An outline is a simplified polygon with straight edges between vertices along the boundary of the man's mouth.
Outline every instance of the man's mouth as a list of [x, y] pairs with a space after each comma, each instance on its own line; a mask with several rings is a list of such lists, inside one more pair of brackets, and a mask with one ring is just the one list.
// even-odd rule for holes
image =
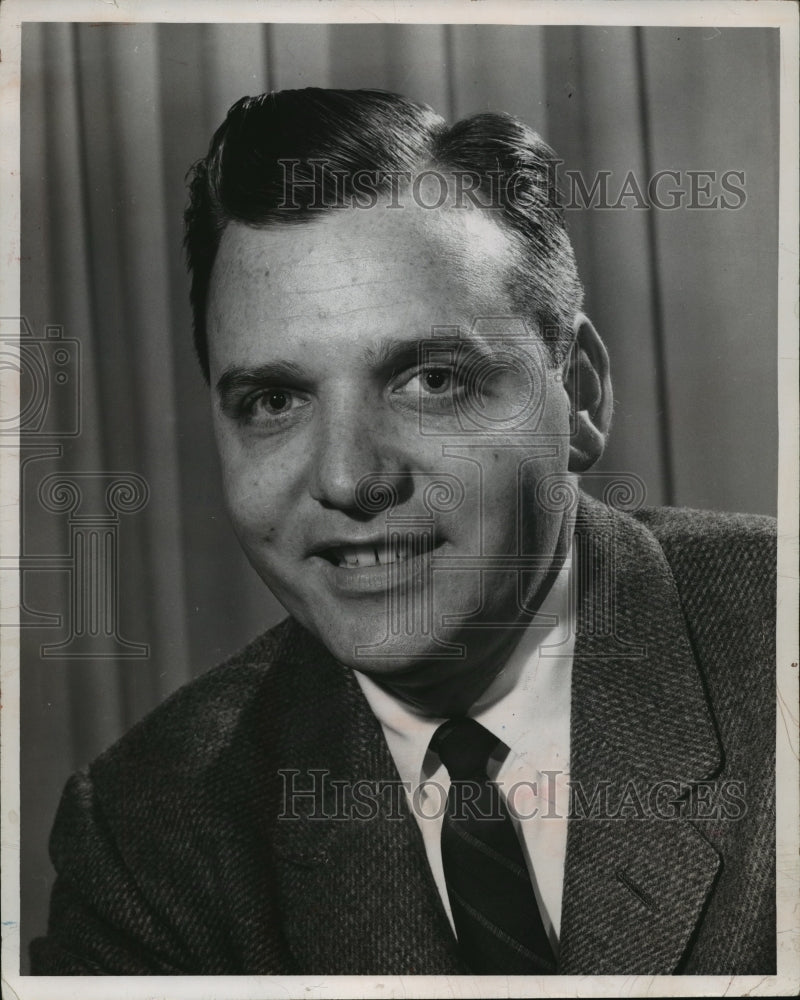
[[311, 553], [322, 563], [323, 575], [333, 589], [347, 596], [379, 593], [398, 588], [422, 585], [432, 555], [446, 544], [442, 538], [425, 533], [401, 530], [396, 532], [392, 531], [389, 538], [376, 538], [351, 544], [338, 539], [329, 544], [323, 543]]
[[323, 550], [320, 555], [337, 567], [354, 568], [363, 568], [391, 564], [404, 561], [427, 550], [427, 539], [420, 539], [416, 545], [410, 546], [402, 543], [398, 540], [393, 544], [384, 543], [359, 545], [338, 546]]

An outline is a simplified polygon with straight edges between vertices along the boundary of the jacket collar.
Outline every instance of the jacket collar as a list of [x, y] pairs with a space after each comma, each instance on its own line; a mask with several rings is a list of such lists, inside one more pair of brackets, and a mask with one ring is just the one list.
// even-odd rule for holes
[[[661, 789], [670, 794], [714, 773], [720, 765], [720, 751], [687, 634], [675, 584], [661, 548], [647, 529], [631, 518], [582, 495], [576, 523], [578, 629], [573, 666], [571, 729], [571, 778], [583, 794], [579, 808], [597, 791], [608, 800], [607, 815], [571, 819], [569, 825], [559, 966], [563, 974], [670, 973], [675, 970], [696, 925], [720, 864], [716, 853], [688, 819], [646, 819], [649, 797], [660, 782], [676, 782]], [[274, 840], [288, 942], [302, 972], [380, 973], [407, 972], [418, 962], [420, 972], [463, 974], [453, 937], [427, 865], [421, 836], [401, 794], [383, 796], [377, 815], [362, 823], [338, 820], [329, 784], [325, 810], [314, 796], [295, 797], [294, 820], [277, 824]], [[298, 786], [311, 770], [325, 771], [327, 781], [388, 783], [400, 780], [380, 729], [354, 677], [301, 629], [291, 626], [280, 657], [286, 705], [306, 705], [305, 712], [292, 711], [282, 739], [287, 767], [298, 771]], [[331, 928], [330, 909], [353, 930], [346, 941]]]
[[[564, 974], [673, 973], [699, 919], [719, 866], [718, 855], [689, 820], [667, 801], [686, 794], [691, 784], [714, 774], [720, 767], [720, 749], [687, 633], [676, 585], [663, 553], [654, 536], [634, 519], [583, 496], [576, 525], [578, 623], [573, 667], [571, 725], [571, 779], [574, 796], [568, 834], [559, 967]], [[589, 805], [596, 794], [594, 817]]]

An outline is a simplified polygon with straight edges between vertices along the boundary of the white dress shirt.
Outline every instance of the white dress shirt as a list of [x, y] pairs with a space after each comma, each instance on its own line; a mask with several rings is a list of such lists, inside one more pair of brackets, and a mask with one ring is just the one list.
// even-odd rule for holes
[[[572, 550], [540, 609], [522, 633], [521, 638], [502, 670], [467, 713], [511, 748], [495, 775], [490, 769], [489, 776], [498, 783], [521, 838], [526, 861], [546, 931], [556, 953], [559, 941], [567, 832], [571, 682], [575, 617], [570, 596]], [[400, 777], [406, 788], [410, 807], [421, 831], [431, 871], [448, 917], [453, 924], [442, 864], [440, 844], [442, 818], [450, 783], [448, 772], [435, 753], [428, 750], [432, 735], [444, 719], [424, 716], [358, 671], [356, 677], [382, 729]]]

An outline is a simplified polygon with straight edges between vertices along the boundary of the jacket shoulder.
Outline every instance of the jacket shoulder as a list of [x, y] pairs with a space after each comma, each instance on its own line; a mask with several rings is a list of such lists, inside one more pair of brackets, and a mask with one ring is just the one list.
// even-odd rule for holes
[[731, 513], [665, 507], [661, 508], [643, 508], [634, 515], [657, 539], [679, 584], [697, 584], [710, 595], [716, 591], [721, 596], [733, 597], [737, 593], [749, 592], [753, 597], [760, 596], [774, 603], [777, 542], [776, 523], [773, 518], [760, 515]]
[[257, 638], [231, 657], [179, 688], [131, 728], [93, 763], [92, 770], [100, 770], [112, 760], [133, 754], [141, 764], [152, 758], [157, 758], [159, 768], [163, 769], [177, 755], [195, 759], [225, 739], [240, 719], [271, 683], [275, 669], [290, 651], [294, 623], [288, 619]]
[[656, 537], [670, 567], [696, 650], [709, 662], [719, 661], [719, 668], [730, 671], [738, 661], [750, 678], [764, 671], [774, 678], [777, 536], [775, 519], [759, 515], [722, 513], [681, 508], [644, 508], [633, 516]]
[[[52, 897], [48, 937], [32, 944], [32, 964], [38, 974], [168, 974], [190, 971], [232, 972], [229, 923], [220, 909], [233, 904], [224, 891], [227, 860], [247, 858], [248, 889], [263, 902], [263, 949], [272, 948], [276, 917], [272, 908], [271, 871], [258, 838], [263, 836], [265, 798], [275, 795], [277, 776], [271, 760], [270, 738], [274, 716], [280, 717], [283, 663], [292, 666], [299, 628], [289, 620], [255, 640], [235, 656], [176, 691], [91, 764], [68, 779], [50, 837], [51, 855], [57, 874]], [[279, 968], [277, 959], [265, 957], [264, 969]], [[254, 901], [242, 893], [243, 906]]]
[[290, 712], [287, 678], [295, 672], [300, 628], [289, 618], [257, 638], [227, 660], [179, 688], [130, 729], [79, 773], [90, 781], [96, 805], [115, 811], [123, 798], [130, 802], [135, 795], [152, 802], [165, 794], [196, 803], [215, 795], [227, 799], [239, 785], [226, 784], [226, 770], [237, 769], [250, 773], [252, 763], [269, 755], [271, 742], [281, 728], [280, 719]]
[[768, 546], [773, 543], [776, 536], [776, 523], [774, 518], [761, 515], [723, 512], [677, 507], [643, 507], [634, 513], [634, 517], [646, 526], [666, 546], [676, 543], [711, 548], [728, 545], [733, 540], [751, 541]]

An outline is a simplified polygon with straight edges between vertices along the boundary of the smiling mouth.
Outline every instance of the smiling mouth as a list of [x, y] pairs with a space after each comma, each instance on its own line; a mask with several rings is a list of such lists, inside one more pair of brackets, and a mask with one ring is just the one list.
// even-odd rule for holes
[[438, 547], [441, 543], [437, 540], [432, 540], [428, 535], [415, 535], [408, 533], [393, 539], [388, 543], [384, 541], [379, 543], [355, 545], [337, 546], [326, 549], [318, 553], [324, 559], [335, 567], [345, 569], [362, 569], [379, 566], [385, 566], [409, 561]]

